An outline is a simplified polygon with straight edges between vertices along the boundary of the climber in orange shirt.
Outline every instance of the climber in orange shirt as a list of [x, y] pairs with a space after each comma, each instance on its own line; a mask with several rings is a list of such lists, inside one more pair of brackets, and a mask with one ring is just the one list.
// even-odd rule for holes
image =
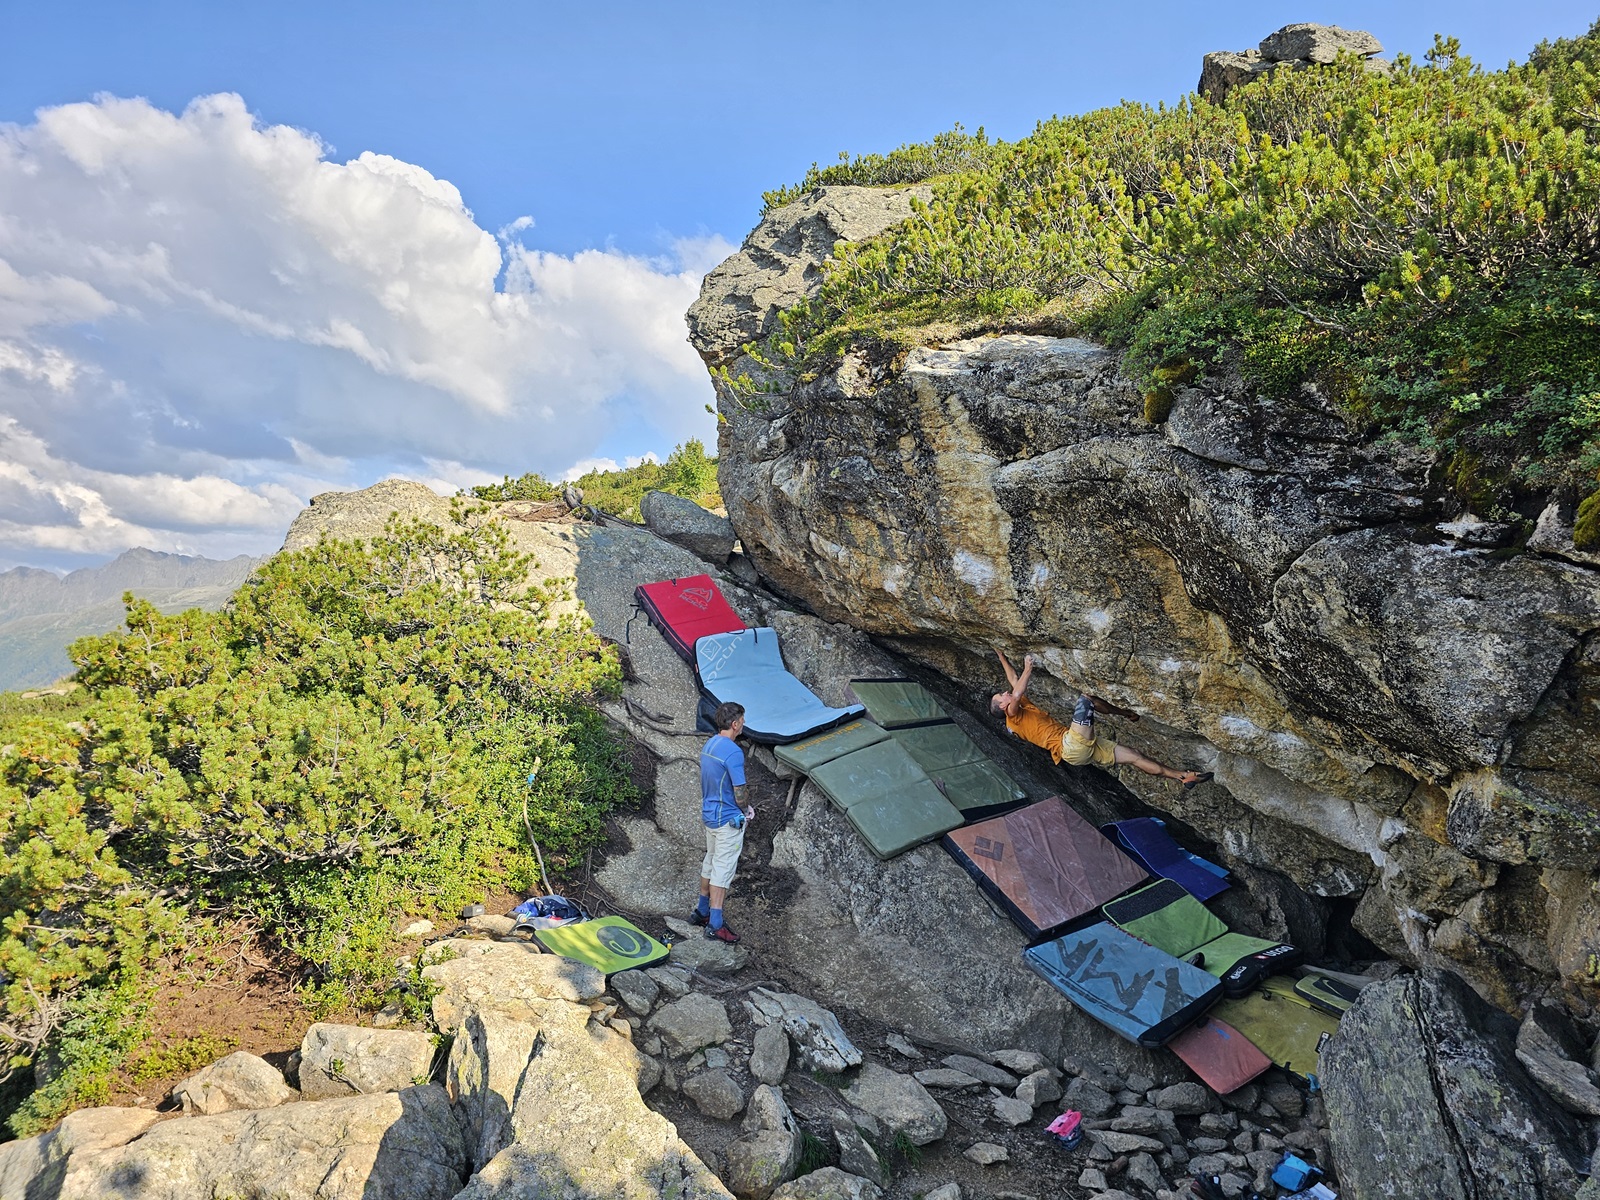
[[1130, 765], [1145, 773], [1182, 782], [1187, 789], [1214, 777], [1212, 772], [1179, 771], [1163, 765], [1094, 732], [1094, 713], [1118, 714], [1137, 722], [1139, 715], [1084, 693], [1078, 699], [1071, 724], [1067, 727], [1032, 703], [1025, 695], [1036, 662], [1032, 654], [1026, 655], [1024, 669], [1019, 676], [1001, 651], [996, 651], [1011, 688], [993, 695], [992, 708], [1005, 717], [1007, 728], [1014, 734], [1050, 752], [1054, 761], [1080, 767], [1091, 762], [1099, 766]]

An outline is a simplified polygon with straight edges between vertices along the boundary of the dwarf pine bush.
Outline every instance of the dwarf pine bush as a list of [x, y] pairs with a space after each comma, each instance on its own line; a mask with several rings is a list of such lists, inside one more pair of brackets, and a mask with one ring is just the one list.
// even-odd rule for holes
[[[598, 842], [604, 813], [633, 796], [624, 763], [591, 700], [620, 683], [618, 661], [579, 617], [554, 615], [555, 593], [526, 584], [529, 559], [512, 551], [499, 525], [469, 523], [459, 506], [453, 528], [396, 520], [371, 543], [331, 541], [268, 561], [221, 612], [166, 615], [129, 597], [125, 631], [81, 640], [70, 648], [80, 685], [69, 706], [8, 719], [0, 760], [0, 1081], [47, 1052], [66, 1022], [79, 1046], [121, 1044], [93, 1021], [114, 994], [119, 1026], [138, 1024], [128, 1013], [142, 963], [175, 945], [194, 922], [243, 916], [307, 963], [314, 1006], [376, 1005], [391, 982], [393, 932], [402, 913], [449, 912], [496, 882], [516, 889], [536, 881], [523, 814], [554, 868]], [[14, 1130], [32, 1129], [94, 1093], [108, 1054], [84, 1055], [84, 1070], [61, 1077], [15, 1115]], [[535, 760], [543, 761], [535, 789], [526, 783]]]
[[[1234, 91], [1221, 107], [1194, 96], [1173, 107], [1132, 104], [1045, 122], [1020, 142], [986, 144], [968, 165], [936, 181], [932, 203], [913, 202], [913, 217], [872, 240], [838, 246], [816, 298], [786, 313], [777, 333], [750, 350], [755, 361], [803, 379], [825, 369], [852, 345], [891, 354], [933, 338], [1015, 327], [1075, 329], [1110, 339], [1151, 393], [1150, 413], [1161, 415], [1174, 379], [1213, 378], [1278, 398], [1313, 384], [1372, 430], [1439, 448], [1465, 496], [1483, 512], [1506, 511], [1559, 489], [1592, 492], [1600, 462], [1600, 276], [1600, 22], [1586, 36], [1540, 45], [1527, 63], [1488, 73], [1463, 56], [1454, 40], [1439, 39], [1423, 63], [1400, 58], [1389, 75], [1370, 72], [1354, 59], [1307, 71], [1284, 71]], [[864, 182], [842, 164], [826, 182]]]

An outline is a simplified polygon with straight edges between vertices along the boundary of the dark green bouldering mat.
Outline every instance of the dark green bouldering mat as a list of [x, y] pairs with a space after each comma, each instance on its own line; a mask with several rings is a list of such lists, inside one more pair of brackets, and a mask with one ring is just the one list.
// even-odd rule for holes
[[847, 811], [858, 803], [906, 791], [914, 792], [924, 788], [938, 794], [924, 771], [896, 741], [886, 739], [819, 765], [810, 772], [811, 780], [840, 808]]
[[1338, 1018], [1312, 1007], [1309, 1001], [1296, 993], [1294, 981], [1280, 976], [1264, 980], [1260, 987], [1243, 997], [1224, 1000], [1213, 1009], [1211, 1015], [1237, 1029], [1278, 1065], [1301, 1076], [1320, 1073], [1320, 1052], [1338, 1028]]
[[666, 958], [670, 952], [669, 947], [657, 941], [620, 916], [608, 916], [536, 932], [534, 936], [545, 949], [555, 954], [592, 965], [606, 974], [652, 965]]
[[970, 737], [953, 722], [942, 722], [935, 724], [896, 729], [892, 735], [930, 775], [936, 771], [974, 762], [982, 761], [985, 757]]
[[954, 805], [969, 817], [1017, 804], [1026, 799], [1026, 794], [991, 761], [987, 759], [929, 773], [939, 788]]
[[891, 730], [904, 726], [947, 719], [948, 715], [936, 699], [921, 685], [906, 679], [859, 679], [851, 681], [850, 687], [856, 698], [880, 726]]
[[802, 741], [772, 747], [775, 757], [785, 764], [808, 774], [815, 768], [851, 752], [887, 739], [890, 735], [879, 726], [865, 720], [857, 720]]
[[886, 860], [960, 827], [963, 823], [963, 815], [926, 779], [919, 785], [900, 788], [890, 793], [865, 799], [845, 810], [845, 816], [878, 858]]
[[980, 812], [985, 814], [1024, 800], [1026, 796], [1005, 773], [986, 757], [969, 736], [951, 720], [894, 729], [892, 735], [924, 769], [954, 805], [970, 817]]

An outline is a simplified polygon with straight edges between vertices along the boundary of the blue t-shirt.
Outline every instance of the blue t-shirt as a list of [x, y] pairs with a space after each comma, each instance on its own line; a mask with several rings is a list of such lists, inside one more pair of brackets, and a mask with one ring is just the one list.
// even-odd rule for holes
[[734, 788], [745, 784], [744, 753], [733, 740], [719, 734], [707, 741], [701, 750], [700, 760], [703, 822], [709, 827], [718, 828], [743, 815], [737, 804]]

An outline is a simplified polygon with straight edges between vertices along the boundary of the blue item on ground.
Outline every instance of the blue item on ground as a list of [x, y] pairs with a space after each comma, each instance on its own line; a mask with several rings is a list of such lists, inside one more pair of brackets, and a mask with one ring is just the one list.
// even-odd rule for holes
[[581, 906], [565, 897], [550, 895], [530, 898], [512, 909], [508, 915], [516, 919], [515, 928], [542, 930], [551, 929], [588, 920], [589, 916]]
[[1320, 1169], [1291, 1153], [1286, 1152], [1284, 1158], [1272, 1172], [1271, 1180], [1280, 1187], [1297, 1190], [1305, 1187], [1323, 1173]]
[[756, 743], [771, 745], [790, 743], [851, 720], [865, 711], [860, 704], [839, 710], [826, 705], [784, 667], [776, 631], [770, 627], [702, 636], [695, 644], [696, 665], [705, 699], [718, 703], [733, 701], [745, 706], [745, 734]]
[[1219, 894], [1230, 886], [1226, 869], [1197, 856], [1179, 846], [1159, 819], [1146, 817], [1113, 822], [1101, 826], [1101, 832], [1132, 858], [1154, 874], [1175, 881], [1198, 900], [1205, 901]]
[[1160, 1046], [1200, 1018], [1224, 994], [1221, 980], [1145, 943], [1106, 921], [1024, 950], [1025, 962], [1081, 1009], [1127, 1039], [1148, 1047]]

